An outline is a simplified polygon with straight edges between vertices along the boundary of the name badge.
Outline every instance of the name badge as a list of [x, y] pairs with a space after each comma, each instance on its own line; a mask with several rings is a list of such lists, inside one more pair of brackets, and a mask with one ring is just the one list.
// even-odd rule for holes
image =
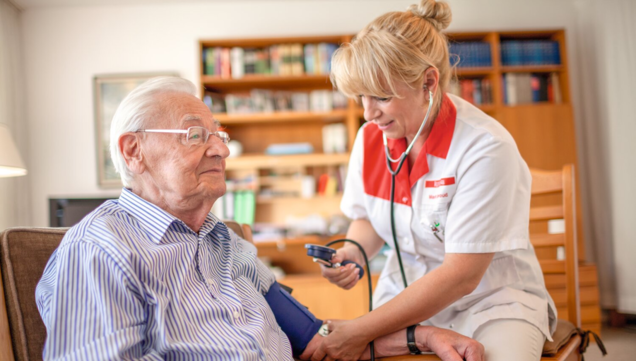
[[443, 203], [450, 202], [455, 193], [456, 187], [455, 177], [447, 177], [436, 180], [425, 180], [424, 200], [422, 200], [426, 203]]

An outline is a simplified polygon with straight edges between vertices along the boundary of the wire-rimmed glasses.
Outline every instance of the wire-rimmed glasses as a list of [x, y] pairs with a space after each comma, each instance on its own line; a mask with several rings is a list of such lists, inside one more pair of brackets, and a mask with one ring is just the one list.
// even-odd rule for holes
[[220, 131], [210, 132], [207, 128], [199, 126], [192, 126], [185, 130], [175, 129], [143, 129], [137, 130], [137, 132], [154, 133], [163, 133], [186, 134], [186, 143], [190, 145], [202, 145], [208, 141], [210, 134], [216, 137], [220, 140], [227, 145], [230, 139], [229, 134], [224, 131]]

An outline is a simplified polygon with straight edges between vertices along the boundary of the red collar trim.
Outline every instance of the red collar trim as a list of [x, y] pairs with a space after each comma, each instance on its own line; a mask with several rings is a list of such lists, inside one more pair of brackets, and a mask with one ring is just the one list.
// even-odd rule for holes
[[428, 173], [429, 169], [426, 155], [430, 154], [439, 158], [446, 159], [452, 140], [456, 123], [456, 116], [457, 112], [454, 105], [448, 96], [444, 94], [442, 99], [442, 103], [437, 117], [423, 148], [418, 157], [410, 173], [410, 183], [412, 187], [422, 176]]
[[[409, 166], [407, 158], [400, 172], [396, 175], [395, 202], [406, 205], [411, 207], [411, 189], [420, 178], [428, 173], [429, 169], [427, 159], [427, 153], [446, 160], [455, 128], [457, 110], [448, 96], [444, 95], [439, 113], [423, 149], [420, 153], [409, 175]], [[390, 199], [390, 188], [391, 176], [386, 167], [386, 160], [382, 137], [382, 133], [375, 124], [366, 124], [364, 131], [363, 181], [366, 194], [388, 200]], [[397, 159], [407, 149], [406, 139], [388, 139], [388, 144], [392, 158]], [[397, 168], [397, 163], [391, 163], [393, 169]]]

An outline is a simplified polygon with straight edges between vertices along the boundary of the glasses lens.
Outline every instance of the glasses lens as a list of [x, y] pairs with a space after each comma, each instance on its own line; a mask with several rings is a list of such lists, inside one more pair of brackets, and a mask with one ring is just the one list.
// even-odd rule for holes
[[223, 131], [218, 131], [213, 134], [220, 139], [224, 144], [228, 144], [230, 138], [228, 133]]
[[205, 143], [207, 141], [208, 135], [209, 134], [208, 130], [202, 127], [189, 127], [188, 130], [187, 136], [187, 140], [189, 144], [196, 144], [196, 145]]

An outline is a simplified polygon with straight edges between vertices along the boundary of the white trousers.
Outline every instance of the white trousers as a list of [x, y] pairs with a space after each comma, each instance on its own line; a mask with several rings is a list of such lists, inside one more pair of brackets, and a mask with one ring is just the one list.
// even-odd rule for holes
[[513, 319], [500, 319], [487, 322], [478, 328], [474, 333], [473, 338], [485, 347], [486, 361], [539, 361], [541, 357], [542, 351], [546, 338], [538, 328], [531, 324], [523, 320]]

